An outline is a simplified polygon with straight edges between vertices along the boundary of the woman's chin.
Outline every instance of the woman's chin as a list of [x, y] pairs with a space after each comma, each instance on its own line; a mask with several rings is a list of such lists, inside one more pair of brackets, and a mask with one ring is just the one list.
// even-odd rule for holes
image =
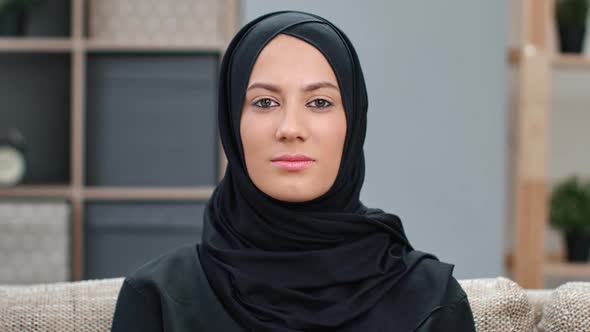
[[[274, 181], [270, 181], [272, 188], [265, 188], [264, 192], [276, 199], [287, 202], [303, 202], [313, 200], [321, 195], [317, 191], [317, 185], [312, 185], [307, 181], [300, 181], [303, 179], [277, 179]], [[309, 189], [315, 189], [312, 191]]]

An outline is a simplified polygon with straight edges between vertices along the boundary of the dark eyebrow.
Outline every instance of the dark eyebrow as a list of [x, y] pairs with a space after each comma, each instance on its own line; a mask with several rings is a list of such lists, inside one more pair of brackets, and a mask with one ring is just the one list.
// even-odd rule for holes
[[265, 89], [274, 92], [279, 92], [282, 90], [277, 86], [272, 84], [259, 82], [255, 82], [248, 87], [246, 91], [248, 91], [252, 89], [259, 88]]
[[339, 90], [337, 86], [329, 82], [319, 82], [315, 83], [312, 83], [306, 86], [305, 86], [303, 90], [307, 92], [322, 88], [332, 88], [338, 90]]
[[[309, 84], [303, 87], [303, 91], [307, 92], [322, 88], [331, 88], [339, 90], [337, 86], [332, 83], [326, 81], [324, 82], [318, 82]], [[246, 91], [256, 88], [262, 88], [274, 92], [281, 92], [281, 88], [278, 86], [273, 84], [260, 82], [255, 82], [248, 87]]]

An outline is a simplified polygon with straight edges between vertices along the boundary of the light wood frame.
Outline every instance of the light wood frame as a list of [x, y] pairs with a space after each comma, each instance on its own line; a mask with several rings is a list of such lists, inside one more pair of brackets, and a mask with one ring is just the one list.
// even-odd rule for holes
[[590, 278], [590, 263], [569, 263], [565, 261], [565, 253], [563, 249], [557, 253], [545, 252], [545, 235], [548, 225], [549, 202], [548, 171], [549, 122], [551, 107], [552, 70], [556, 68], [590, 69], [590, 58], [582, 55], [561, 54], [556, 52], [554, 10], [555, 0], [521, 0], [522, 7], [521, 46], [517, 49], [510, 49], [507, 57], [510, 64], [517, 65], [519, 85], [517, 108], [510, 124], [512, 132], [509, 136], [514, 138], [510, 155], [511, 174], [514, 181], [511, 185], [510, 198], [512, 205], [510, 216], [515, 232], [515, 247], [506, 257], [507, 268], [512, 271], [515, 281], [525, 288], [543, 288], [545, 276], [571, 277], [576, 278]]

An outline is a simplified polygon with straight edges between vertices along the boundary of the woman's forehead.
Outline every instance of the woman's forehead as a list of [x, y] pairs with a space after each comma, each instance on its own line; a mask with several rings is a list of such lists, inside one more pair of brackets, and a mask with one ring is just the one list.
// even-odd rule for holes
[[250, 74], [250, 82], [249, 86], [255, 83], [272, 83], [268, 81], [271, 81], [276, 85], [298, 82], [298, 86], [309, 86], [312, 84], [320, 82], [327, 82], [337, 86], [337, 81], [336, 76], [329, 62], [319, 50], [310, 44], [298, 38], [282, 34], [280, 34], [273, 39], [262, 49], [257, 58]]

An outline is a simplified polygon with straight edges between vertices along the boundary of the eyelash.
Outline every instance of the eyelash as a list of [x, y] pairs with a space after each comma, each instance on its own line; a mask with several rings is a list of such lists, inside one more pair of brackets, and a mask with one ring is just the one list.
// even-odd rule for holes
[[[274, 105], [266, 107], [259, 105], [260, 102], [266, 100], [270, 100], [272, 105], [272, 103], [278, 104], [277, 102], [269, 98], [261, 98], [251, 104], [253, 105], [260, 109], [264, 109], [265, 110], [273, 107], [277, 107]], [[311, 101], [309, 102], [311, 103], [316, 102], [320, 100], [324, 101], [327, 105], [322, 107], [318, 107], [318, 106], [312, 108], [320, 109], [321, 110], [326, 109], [334, 105], [329, 101], [323, 98], [318, 98]]]

